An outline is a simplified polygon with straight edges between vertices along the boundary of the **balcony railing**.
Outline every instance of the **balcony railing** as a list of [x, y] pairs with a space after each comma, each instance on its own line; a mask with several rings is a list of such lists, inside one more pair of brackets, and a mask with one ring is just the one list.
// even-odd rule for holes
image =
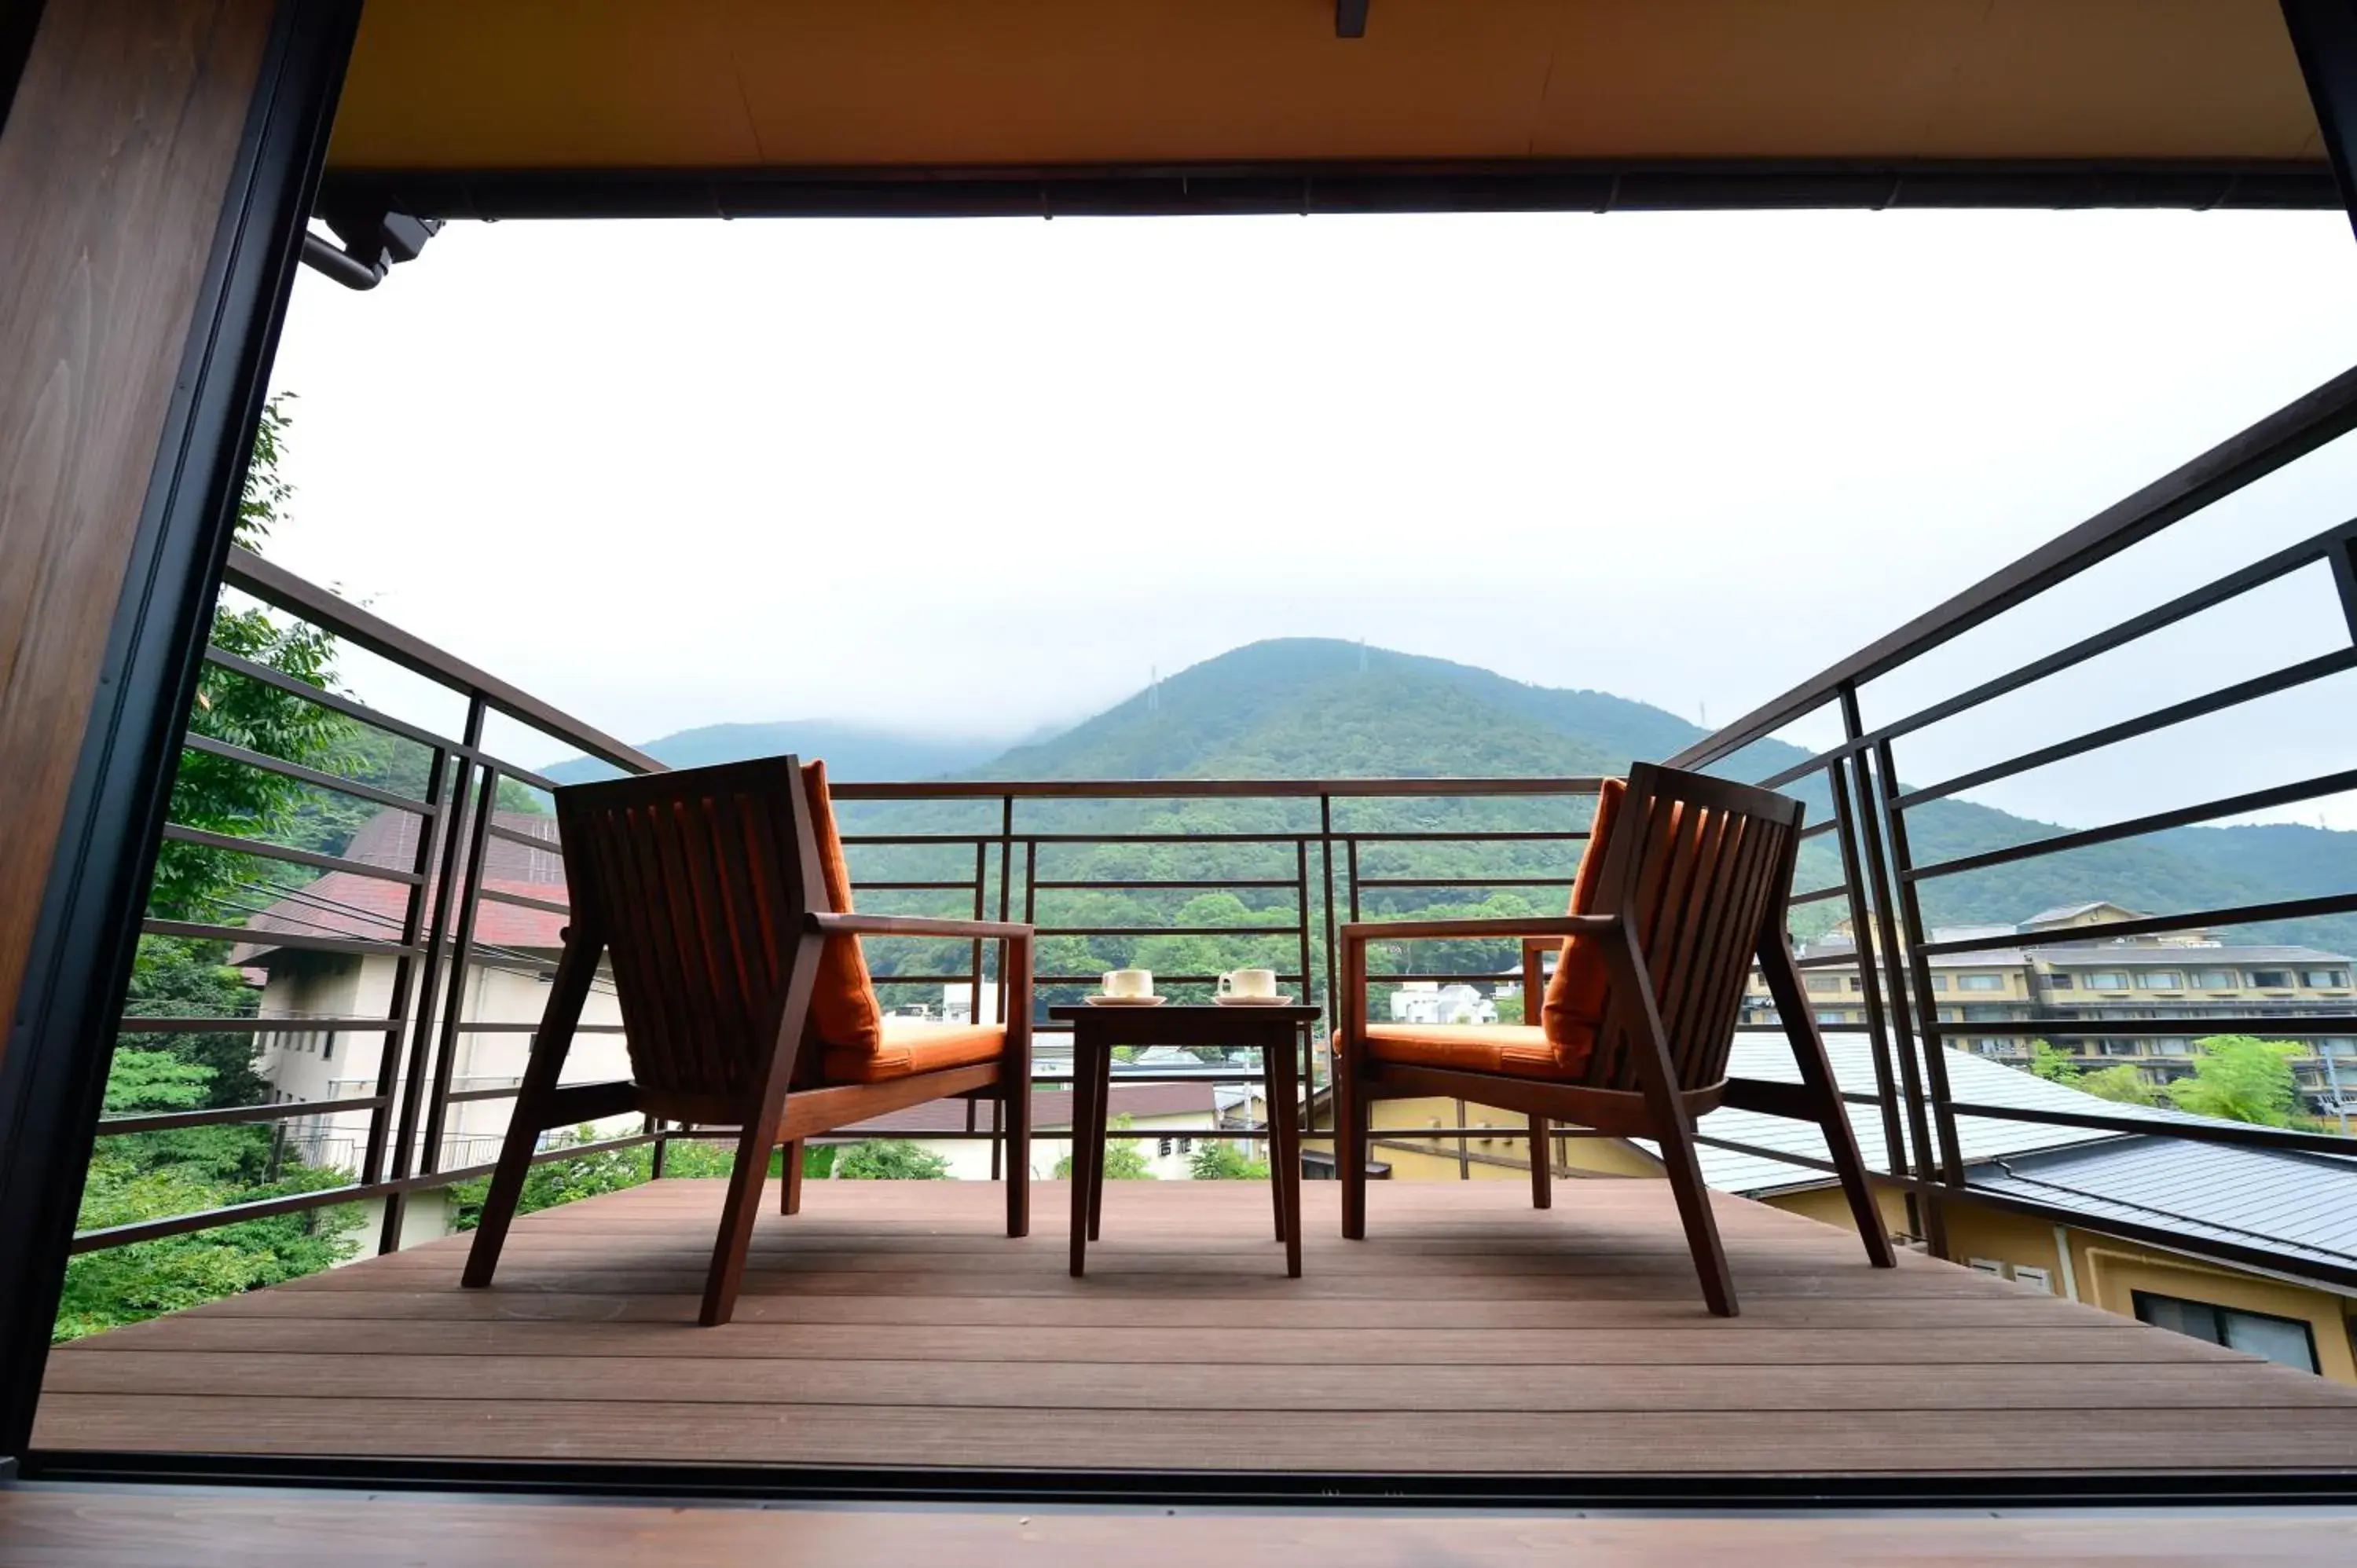
[[[2054, 1029], [2040, 1019], [1943, 1022], [1932, 996], [1931, 959], [2035, 942], [2018, 934], [1937, 940], [1923, 916], [1923, 889], [1945, 879], [2357, 789], [2357, 771], [2332, 771], [1943, 861], [1917, 855], [1910, 825], [1926, 806], [2357, 671], [2357, 522], [2329, 529], [1926, 701], [1879, 713], [1889, 690], [1936, 651], [2136, 549], [2357, 427], [2357, 371], [2325, 386], [1671, 760], [1813, 794], [1828, 812], [1807, 835], [1832, 847], [1837, 875], [1798, 892], [1798, 907], [1833, 906], [1867, 937], [1861, 1003], [1875, 1084], [1848, 1097], [1872, 1110], [1881, 1135], [1869, 1155], [1914, 1201], [1921, 1234], [1943, 1251], [1941, 1199], [1971, 1188], [1960, 1118], [2032, 1122], [2255, 1148], [2349, 1154], [2357, 1144], [2320, 1133], [2200, 1121], [2123, 1107], [2116, 1114], [1990, 1105], [1953, 1092], [1944, 1047], [1956, 1035], [2027, 1040]], [[1512, 888], [1537, 901], [1558, 898], [1575, 870], [1598, 779], [860, 783], [836, 786], [862, 901], [1031, 921], [1041, 929], [1039, 1004], [1074, 997], [1133, 944], [1169, 938], [1246, 942], [1331, 1014], [1336, 926], [1464, 893]], [[462, 1042], [531, 1036], [537, 1015], [483, 1011], [469, 977], [487, 967], [545, 974], [554, 956], [484, 940], [483, 910], [501, 903], [561, 921], [563, 903], [489, 885], [493, 845], [546, 852], [551, 839], [499, 818], [502, 787], [546, 790], [551, 780], [486, 748], [485, 722], [497, 714], [547, 742], [635, 772], [661, 763], [278, 568], [241, 553], [228, 581], [262, 602], [427, 680], [464, 706], [454, 734], [422, 725], [214, 650], [211, 660], [425, 751], [425, 787], [407, 795], [190, 735], [191, 748], [416, 819], [414, 854], [389, 865], [174, 826], [171, 839], [393, 888], [399, 913], [366, 916], [324, 903], [274, 924], [270, 945], [393, 966], [384, 1010], [351, 1016], [124, 1018], [125, 1033], [317, 1031], [374, 1043], [348, 1088], [325, 1100], [116, 1116], [101, 1122], [102, 1138], [239, 1123], [309, 1123], [300, 1143], [323, 1155], [350, 1140], [350, 1177], [328, 1187], [97, 1229], [76, 1239], [81, 1251], [333, 1204], [382, 1199], [381, 1248], [396, 1246], [408, 1197], [487, 1174], [479, 1129], [457, 1126], [460, 1107], [512, 1097], [506, 1077], [461, 1082]], [[2302, 573], [2329, 576], [2340, 615], [2331, 650], [1927, 783], [1902, 781], [1901, 748], [2087, 665]], [[2357, 913], [2357, 890], [2165, 914], [2067, 933], [2078, 940]], [[1233, 893], [1251, 918], [1207, 926], [1092, 921], [1069, 912], [1092, 897]], [[957, 968], [935, 974], [875, 960], [887, 1006], [963, 988], [974, 1016], [1003, 1004], [979, 942]], [[2071, 1034], [2095, 1036], [2285, 1032], [2285, 1017], [2072, 1018]], [[1841, 738], [1772, 772], [1745, 764], [1754, 743], [1830, 714]], [[651, 1123], [542, 1154], [550, 1161], [651, 1145], [657, 1175], [672, 1144], [700, 1132]], [[1304, 1032], [1302, 1106], [1271, 1108], [1317, 1134], [1326, 1074], [1321, 1036]], [[2357, 1269], [2206, 1241], [2222, 1258], [2352, 1285]], [[1155, 812], [1213, 800], [1251, 808], [1253, 827], [1196, 832]], [[1465, 1118], [1449, 1126], [1383, 1132], [1387, 1140], [1528, 1139], [1528, 1129]], [[1514, 965], [1503, 949], [1491, 964], [1383, 975], [1382, 982], [1498, 984]], [[252, 943], [253, 928], [223, 919], [147, 921], [151, 935]], [[2299, 1036], [2357, 1036], [2355, 1011], [2298, 1018]], [[1704, 1141], [1814, 1173], [1824, 1162], [1710, 1134]], [[1207, 1124], [1150, 1131], [1205, 1139], [1265, 1137], [1266, 1129]], [[1373, 803], [1429, 802], [1426, 826], [1368, 816]], [[1068, 1063], [1048, 1044], [1039, 1057], [1041, 1086], [1069, 1083]], [[1979, 1202], [2069, 1219], [2029, 1200], [1970, 1189]], [[1182, 995], [1216, 977], [1185, 971], [1158, 976]], [[1082, 865], [1107, 852], [1134, 852], [1135, 871]], [[923, 1138], [994, 1140], [970, 1112], [965, 1129]], [[1092, 966], [1057, 967], [1059, 947], [1089, 950]], [[1498, 856], [1465, 871], [1469, 848]], [[1216, 1081], [1260, 1083], [1242, 1067]], [[2147, 1239], [2188, 1245], [2156, 1227]]]

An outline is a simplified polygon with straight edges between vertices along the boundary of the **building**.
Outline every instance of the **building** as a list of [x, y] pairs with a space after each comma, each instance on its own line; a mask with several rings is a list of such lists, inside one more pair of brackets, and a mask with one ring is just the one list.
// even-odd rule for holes
[[[1179, 1082], [1123, 1083], [1117, 1073], [1110, 1093], [1110, 1115], [1127, 1126], [1116, 1129], [1112, 1142], [1128, 1141], [1139, 1150], [1153, 1178], [1167, 1180], [1192, 1179], [1191, 1160], [1201, 1140], [1196, 1135], [1207, 1126], [1241, 1131], [1264, 1126], [1265, 1106], [1256, 1090], [1200, 1079]], [[952, 1179], [989, 1180], [993, 1170], [993, 1145], [985, 1139], [967, 1135], [966, 1106], [956, 1101], [936, 1101], [878, 1117], [858, 1130], [903, 1138], [943, 1160]], [[1033, 1176], [1050, 1180], [1070, 1153], [1074, 1099], [1069, 1089], [1035, 1089], [1032, 1101]], [[1265, 1152], [1263, 1139], [1236, 1139], [1247, 1159], [1258, 1159]], [[974, 1132], [986, 1132], [990, 1125], [987, 1109], [978, 1112]], [[1055, 1070], [1057, 1063], [1042, 1063], [1042, 1070]]]
[[1482, 1025], [1498, 1023], [1497, 1002], [1470, 984], [1412, 981], [1401, 983], [1391, 995], [1389, 1005], [1394, 1023]]
[[[381, 1073], [382, 1028], [338, 1028], [333, 1022], [388, 1016], [400, 961], [382, 952], [345, 953], [273, 943], [269, 936], [399, 939], [410, 890], [402, 884], [339, 870], [282, 896], [248, 924], [254, 939], [232, 950], [231, 961], [263, 976], [260, 1016], [285, 1024], [256, 1034], [257, 1067], [277, 1103], [331, 1103], [371, 1096]], [[490, 1095], [451, 1101], [434, 1164], [444, 1170], [495, 1160], [506, 1131], [511, 1101], [495, 1092], [519, 1087], [561, 942], [565, 888], [554, 818], [525, 812], [496, 812], [486, 845], [483, 883], [448, 1066], [452, 1093]], [[594, 986], [565, 1072], [567, 1082], [627, 1079], [629, 1067], [613, 986], [604, 980]], [[286, 1122], [286, 1144], [312, 1165], [355, 1170], [361, 1163], [371, 1115], [365, 1109], [298, 1117]], [[344, 859], [403, 871], [415, 864], [420, 817], [387, 810], [365, 822], [341, 854]], [[429, 1237], [444, 1228], [439, 1197], [414, 1201], [404, 1208], [404, 1238]], [[436, 985], [436, 1016], [444, 1017], [450, 1002], [447, 972]], [[407, 1085], [397, 1079], [390, 1088], [398, 1103]]]
[[[2067, 1051], [2085, 1069], [2131, 1063], [2156, 1087], [2190, 1073], [2197, 1036], [2074, 1033], [2072, 1021], [2126, 1022], [2160, 1017], [2281, 1018], [2280, 1036], [2309, 1047], [2293, 1067], [2307, 1110], [2320, 1117], [2357, 1116], [2357, 1037], [2300, 1034], [2300, 1017], [2346, 1015], [2357, 1007], [2357, 960], [2308, 946], [2236, 944], [2201, 929], [2146, 936], [2105, 937], [2104, 926], [2144, 917], [2118, 904], [2099, 901], [2045, 910], [2018, 925], [1940, 928], [1929, 933], [1932, 943], [2019, 937], [2018, 944], [1929, 956], [1933, 1004], [1950, 1043], [2002, 1061], [2025, 1061], [2040, 1037]], [[1867, 1020], [1854, 937], [1846, 926], [1803, 946], [1804, 984], [1816, 1022], [1827, 1028], [1861, 1027]], [[1774, 1009], [1756, 974], [1746, 995], [1746, 1022], [1773, 1022]], [[1974, 1035], [1975, 1023], [2038, 1024], [2051, 1027]]]

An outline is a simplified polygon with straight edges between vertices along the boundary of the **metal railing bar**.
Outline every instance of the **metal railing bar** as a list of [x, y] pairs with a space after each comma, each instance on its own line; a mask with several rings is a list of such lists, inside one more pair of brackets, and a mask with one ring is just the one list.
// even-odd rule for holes
[[[1923, 953], [1934, 955], [2011, 948], [2031, 950], [2076, 946], [2099, 939], [2169, 932], [2193, 927], [2235, 926], [2357, 911], [2357, 894], [2345, 894], [2143, 918], [2059, 929], [2050, 934], [2017, 932], [2007, 938], [1958, 939], [1923, 944]], [[2191, 956], [2185, 967], [2199, 968], [2200, 948], [2179, 950]]]
[[970, 881], [854, 881], [851, 886], [855, 891], [951, 891], [972, 892], [976, 885]]
[[2050, 836], [2026, 843], [1903, 871], [1902, 880], [1914, 883], [2078, 849], [2346, 791], [2357, 788], [2357, 769], [2351, 769], [2093, 828]]
[[545, 837], [504, 826], [494, 820], [488, 830], [492, 836], [553, 855], [561, 855], [561, 845], [555, 838]]
[[288, 1120], [354, 1111], [372, 1110], [387, 1102], [387, 1096], [374, 1096], [314, 1102], [290, 1102], [171, 1112], [145, 1113], [103, 1117], [96, 1123], [96, 1136], [114, 1136], [276, 1120]]
[[482, 670], [454, 658], [378, 617], [242, 549], [231, 549], [223, 580], [245, 592], [443, 685], [482, 699], [497, 711], [626, 771], [642, 773], [666, 771], [662, 761], [587, 725]]
[[[1956, 1100], [1948, 1106], [1954, 1114], [1996, 1121], [2059, 1125], [2137, 1135], [2153, 1135], [2235, 1146], [2331, 1155], [2345, 1157], [2357, 1154], [2357, 1139], [2211, 1119], [2154, 1112], [2148, 1120], [2124, 1116], [1993, 1105]], [[1986, 1157], [1969, 1163], [1984, 1165], [1991, 1162]]]
[[[450, 1186], [493, 1174], [494, 1161], [470, 1166], [284, 1196], [160, 1219], [135, 1222], [76, 1234], [70, 1249], [74, 1255], [244, 1221]], [[539, 1151], [531, 1158], [533, 1165], [635, 1147], [653, 1142], [658, 1134], [641, 1133], [608, 1141]]]
[[2048, 590], [2357, 427], [2357, 369], [2331, 379], [2050, 542], [1670, 758], [1668, 766], [1694, 769], [1765, 737], [1835, 700], [1842, 689], [1867, 682]]
[[419, 950], [404, 944], [361, 938], [348, 938], [167, 919], [145, 918], [140, 923], [143, 934], [195, 940], [282, 946], [309, 950], [413, 957]]
[[[1177, 880], [1114, 879], [1065, 880], [1042, 879], [1032, 884], [1035, 890], [1147, 891], [1165, 889], [1190, 890], [1272, 889], [1293, 889], [1297, 885], [1295, 878], [1180, 879]], [[1184, 842], [1184, 835], [1174, 835], [1174, 842]]]
[[1835, 832], [1838, 824], [1829, 820], [1806, 827], [1795, 836], [1797, 841], [1805, 841]]
[[2338, 650], [2142, 714], [2082, 736], [1900, 795], [1893, 805], [1908, 808], [2090, 752], [2149, 733], [2357, 668], [2357, 647]]
[[125, 1014], [117, 1021], [120, 1033], [250, 1033], [289, 1032], [381, 1033], [398, 1026], [381, 1015], [371, 1017], [329, 1017], [313, 1018], [287, 1015], [244, 1015], [214, 1019], [185, 1016], [148, 1017]]
[[1401, 843], [1551, 842], [1563, 843], [1585, 841], [1591, 836], [1588, 829], [1571, 830], [1469, 830], [1454, 832], [1439, 830], [1382, 832], [1339, 832], [1332, 836], [1338, 840], [1362, 844]]
[[1117, 928], [1041, 926], [1034, 928], [1038, 938], [1141, 937], [1243, 937], [1296, 936], [1299, 928], [1295, 926], [1208, 927], [1123, 927]]
[[182, 746], [306, 783], [425, 817], [432, 817], [439, 811], [436, 802], [409, 796], [189, 732], [182, 736]]
[[2302, 1015], [2279, 1014], [2173, 1015], [2141, 1018], [2059, 1018], [1942, 1023], [1942, 1030], [1952, 1034], [2001, 1036], [2160, 1036], [2198, 1037], [2220, 1035], [2272, 1035], [2286, 1038], [2357, 1035], [2357, 1013], [2334, 1013]]
[[1374, 779], [978, 781], [885, 782], [843, 782], [830, 785], [832, 797], [840, 800], [1118, 799], [1170, 800], [1264, 797], [1358, 799], [1514, 796], [1539, 797], [1591, 795], [1601, 791], [1603, 777], [1577, 776], [1557, 778]]
[[[538, 1021], [526, 1022], [467, 1022], [462, 1024], [460, 1034], [536, 1034], [544, 1026]], [[626, 1028], [622, 1024], [598, 1024], [584, 1022], [575, 1025], [573, 1032], [576, 1034], [622, 1034]]]
[[1517, 886], [1568, 888], [1575, 879], [1573, 875], [1551, 876], [1476, 876], [1413, 878], [1394, 877], [1361, 877], [1358, 885], [1366, 889], [1387, 888], [1503, 887]]
[[413, 886], [423, 880], [415, 873], [254, 839], [166, 823], [162, 835], [168, 841], [264, 858], [313, 868]]
[[481, 899], [565, 917], [570, 917], [570, 905], [500, 890], [487, 884], [478, 890], [478, 897]]
[[1851, 892], [1850, 886], [1845, 883], [1801, 894], [1794, 894], [1787, 901], [1789, 906], [1797, 907], [1840, 897], [1846, 897]]

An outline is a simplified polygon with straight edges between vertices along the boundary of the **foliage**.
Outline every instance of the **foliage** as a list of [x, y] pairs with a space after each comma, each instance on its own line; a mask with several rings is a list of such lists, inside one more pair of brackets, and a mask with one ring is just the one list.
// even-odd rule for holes
[[[1139, 1141], [1107, 1139], [1103, 1173], [1108, 1179], [1121, 1180], [1157, 1179]], [[1053, 1179], [1071, 1180], [1073, 1170], [1073, 1156], [1069, 1152], [1053, 1166]], [[1133, 1126], [1134, 1119], [1126, 1114], [1112, 1118], [1111, 1128], [1127, 1128]]]
[[2084, 1091], [2107, 1101], [2126, 1104], [2157, 1106], [2164, 1102], [2166, 1097], [2162, 1090], [2148, 1080], [2141, 1069], [2131, 1063], [2125, 1062], [2084, 1074], [2075, 1084]]
[[[363, 1214], [356, 1205], [335, 1205], [85, 1253], [70, 1260], [53, 1337], [67, 1339], [316, 1272], [350, 1254]], [[272, 1171], [273, 1133], [263, 1125], [230, 1125], [108, 1137], [98, 1140], [85, 1180], [77, 1229], [94, 1230], [341, 1186], [346, 1174], [296, 1165]], [[111, 1069], [104, 1106], [110, 1115], [199, 1109], [210, 1103], [213, 1069], [169, 1050], [117, 1049]]]
[[2033, 1075], [2049, 1081], [2070, 1086], [2080, 1085], [2083, 1072], [2069, 1052], [2043, 1039], [2031, 1041], [2031, 1058], [2029, 1069]]
[[1237, 1144], [1230, 1140], [1204, 1140], [1197, 1145], [1189, 1159], [1190, 1176], [1199, 1180], [1247, 1179], [1267, 1179], [1270, 1168], [1266, 1159], [1248, 1159]]
[[[839, 1151], [833, 1161], [832, 1176], [840, 1179], [946, 1179], [950, 1172], [946, 1158], [916, 1144], [897, 1140], [869, 1139]], [[806, 1158], [804, 1175], [810, 1174]]]
[[2281, 1127], [2303, 1124], [2292, 1061], [2306, 1053], [2298, 1044], [2239, 1036], [2216, 1036], [2197, 1041], [2193, 1075], [2168, 1085], [2169, 1101], [2187, 1112], [2233, 1121]]

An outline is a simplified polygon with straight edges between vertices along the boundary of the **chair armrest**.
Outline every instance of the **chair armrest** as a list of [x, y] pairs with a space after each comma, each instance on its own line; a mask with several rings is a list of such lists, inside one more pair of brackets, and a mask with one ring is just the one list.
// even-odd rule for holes
[[1339, 935], [1345, 943], [1363, 943], [1372, 940], [1486, 937], [1511, 937], [1559, 942], [1566, 936], [1606, 932], [1621, 925], [1617, 914], [1544, 918], [1349, 923], [1340, 927]]
[[1028, 924], [968, 918], [813, 912], [807, 918], [813, 929], [827, 935], [853, 935], [1026, 940], [1034, 937], [1035, 928]]

